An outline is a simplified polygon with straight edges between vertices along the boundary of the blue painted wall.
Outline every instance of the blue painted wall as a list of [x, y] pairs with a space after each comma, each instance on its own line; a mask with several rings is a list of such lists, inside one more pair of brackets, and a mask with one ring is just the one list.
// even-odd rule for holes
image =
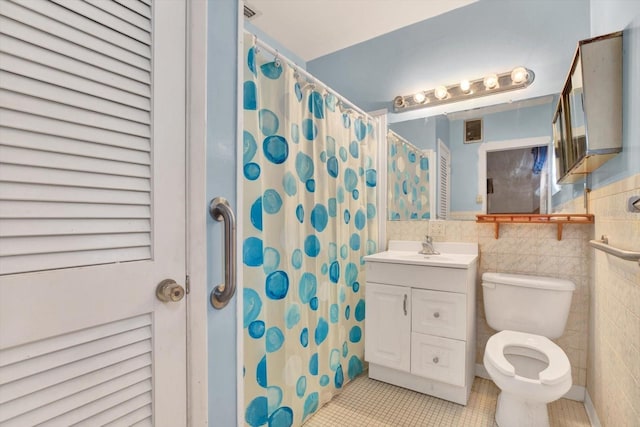
[[389, 128], [404, 138], [409, 142], [422, 150], [427, 149], [435, 150], [436, 144], [436, 117], [431, 117], [429, 118], [422, 118], [409, 121], [395, 123], [389, 124]]
[[[406, 27], [308, 62], [307, 69], [330, 86], [365, 110], [392, 109], [391, 101], [396, 95], [413, 93], [442, 84], [452, 83], [465, 78], [474, 78], [493, 72], [508, 70], [518, 64], [526, 65], [536, 72], [536, 80], [528, 89], [507, 94], [504, 100], [490, 102], [486, 105], [556, 93], [560, 91], [578, 40], [589, 37], [589, 3], [584, 0], [567, 0], [505, 1], [481, 0], [475, 3]], [[447, 113], [473, 108], [465, 103], [448, 104], [442, 107]], [[438, 106], [415, 111], [423, 117], [442, 114]], [[390, 118], [390, 121], [408, 120], [411, 113], [403, 113], [401, 117]], [[490, 98], [477, 99], [500, 99], [501, 94]]]
[[552, 133], [551, 122], [554, 103], [533, 106], [479, 116], [483, 119], [483, 143], [464, 144], [464, 120], [454, 120], [450, 122], [450, 133], [449, 146], [451, 153], [451, 211], [479, 211], [483, 205], [475, 203], [478, 190], [478, 150], [481, 145], [491, 142], [523, 138], [546, 137], [551, 141]]
[[450, 121], [447, 117], [443, 115], [438, 115], [440, 116], [436, 116], [436, 148], [437, 146], [437, 140], [441, 140], [447, 147], [450, 147]]
[[[207, 113], [207, 200], [220, 196], [227, 198], [235, 210], [236, 203], [236, 153], [237, 93], [237, 26], [238, 0], [208, 2], [208, 33], [207, 80], [208, 88]], [[208, 311], [208, 340], [209, 426], [236, 426], [236, 372], [238, 360], [236, 352], [236, 297], [222, 310], [214, 310], [206, 300]], [[207, 238], [210, 263], [208, 267], [208, 292], [216, 285], [224, 281], [223, 270], [223, 224], [212, 220], [206, 212], [208, 221]]]

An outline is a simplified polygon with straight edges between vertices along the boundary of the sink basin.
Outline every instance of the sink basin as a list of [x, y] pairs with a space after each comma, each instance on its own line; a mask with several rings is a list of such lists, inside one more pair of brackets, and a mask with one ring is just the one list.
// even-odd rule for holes
[[446, 242], [442, 243], [437, 242], [433, 244], [436, 251], [441, 253], [438, 255], [431, 255], [421, 254], [422, 246], [420, 241], [389, 241], [389, 250], [364, 257], [366, 262], [398, 263], [402, 264], [423, 265], [465, 269], [470, 267], [477, 259], [477, 245], [469, 243], [450, 243]]

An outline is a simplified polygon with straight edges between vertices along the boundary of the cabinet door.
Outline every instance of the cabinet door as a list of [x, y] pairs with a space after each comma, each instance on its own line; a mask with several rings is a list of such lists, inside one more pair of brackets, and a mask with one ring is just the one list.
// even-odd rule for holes
[[410, 372], [410, 359], [411, 289], [406, 287], [379, 284], [366, 282], [366, 305], [367, 309], [365, 323], [365, 358], [368, 362], [404, 371]]

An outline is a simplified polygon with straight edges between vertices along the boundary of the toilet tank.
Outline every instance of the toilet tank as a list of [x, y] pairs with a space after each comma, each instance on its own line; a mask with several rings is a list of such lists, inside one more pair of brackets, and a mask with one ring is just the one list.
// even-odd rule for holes
[[512, 330], [541, 335], [551, 339], [558, 338], [563, 334], [570, 309], [572, 294], [575, 289], [575, 285], [572, 281], [547, 277], [500, 273], [483, 273], [482, 281], [485, 315], [489, 326], [496, 330]]

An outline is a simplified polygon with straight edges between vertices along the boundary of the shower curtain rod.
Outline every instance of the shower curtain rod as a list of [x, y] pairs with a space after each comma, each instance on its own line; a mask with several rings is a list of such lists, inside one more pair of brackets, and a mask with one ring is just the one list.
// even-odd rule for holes
[[405, 144], [411, 147], [417, 151], [422, 152], [426, 150], [424, 150], [419, 148], [415, 145], [410, 142], [403, 137], [398, 134], [394, 131], [390, 129], [389, 128], [388, 133], [389, 134], [390, 134], [400, 142]]
[[318, 85], [323, 87], [327, 92], [331, 93], [339, 99], [346, 106], [371, 120], [375, 120], [373, 117], [355, 105], [346, 98], [334, 90], [314, 76], [305, 70], [298, 67], [296, 63], [265, 42], [260, 39], [254, 34], [246, 30], [244, 31], [254, 37], [254, 44], [270, 53], [275, 58], [286, 61], [291, 66], [293, 66], [294, 70], [303, 75], [304, 77]]

